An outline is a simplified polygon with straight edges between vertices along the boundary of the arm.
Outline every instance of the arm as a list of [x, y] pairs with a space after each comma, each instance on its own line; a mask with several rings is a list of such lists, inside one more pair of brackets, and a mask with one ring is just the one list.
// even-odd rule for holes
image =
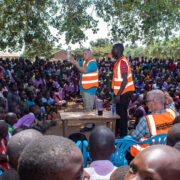
[[79, 71], [84, 74], [87, 74], [88, 72], [86, 69], [80, 66], [79, 65], [77, 61], [73, 60], [70, 61], [78, 70]]
[[149, 128], [147, 121], [145, 117], [144, 117], [142, 118], [141, 118], [137, 126], [136, 127], [136, 128], [133, 134], [132, 135], [133, 138], [137, 140], [141, 139], [143, 136], [148, 137], [150, 137], [150, 133]]

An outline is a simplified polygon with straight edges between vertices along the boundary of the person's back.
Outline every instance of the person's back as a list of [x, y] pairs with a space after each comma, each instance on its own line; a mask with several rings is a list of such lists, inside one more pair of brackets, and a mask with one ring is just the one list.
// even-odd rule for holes
[[82, 178], [83, 172], [83, 161], [82, 154], [80, 150], [75, 143], [68, 139], [58, 136], [43, 136], [37, 140], [33, 141], [26, 147], [21, 155], [19, 160], [18, 171], [20, 180], [74, 180], [78, 180]]
[[110, 161], [110, 157], [111, 155], [115, 150], [115, 142], [114, 135], [110, 129], [104, 126], [97, 126], [92, 132], [89, 138], [89, 142], [87, 150], [88, 150], [93, 161], [90, 165], [90, 167], [89, 168], [85, 168], [85, 170], [90, 176], [90, 180], [98, 179], [99, 180], [109, 180], [112, 173], [116, 168]]

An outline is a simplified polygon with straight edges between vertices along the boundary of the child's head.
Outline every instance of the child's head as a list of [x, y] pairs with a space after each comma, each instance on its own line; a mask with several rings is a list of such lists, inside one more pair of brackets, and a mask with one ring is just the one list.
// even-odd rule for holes
[[19, 106], [14, 102], [12, 102], [9, 106], [9, 112], [12, 112], [16, 114], [17, 115], [21, 114], [21, 112]]
[[4, 120], [5, 118], [5, 111], [4, 107], [0, 106], [0, 120]]
[[0, 121], [0, 139], [2, 139], [6, 137], [7, 137], [8, 133], [8, 124], [4, 121]]
[[129, 170], [130, 167], [128, 166], [121, 166], [117, 168], [111, 175], [110, 180], [124, 180], [125, 176]]
[[39, 107], [43, 106], [42, 98], [37, 97], [35, 101], [35, 102]]
[[26, 92], [24, 91], [20, 91], [19, 95], [21, 99], [21, 100], [25, 100], [27, 97]]
[[112, 154], [115, 150], [115, 138], [113, 132], [108, 128], [104, 126], [98, 126], [92, 131], [90, 135], [89, 140], [88, 148], [87, 148], [93, 161], [98, 160], [110, 160], [111, 153]]
[[33, 92], [32, 91], [28, 91], [27, 94], [29, 100], [34, 101], [35, 97]]
[[26, 147], [21, 155], [19, 160], [18, 171], [21, 180], [39, 180], [41, 179], [46, 180], [69, 180], [80, 179], [82, 178], [83, 168], [83, 161], [82, 154], [80, 150], [76, 145], [75, 143], [68, 139], [63, 137], [55, 136], [44, 136], [39, 138], [39, 139], [32, 142], [27, 146]]
[[17, 91], [17, 84], [15, 83], [10, 83], [9, 87], [10, 89], [10, 91], [15, 92]]
[[5, 121], [9, 124], [12, 125], [16, 123], [17, 123], [18, 119], [15, 113], [11, 112], [10, 112], [8, 113], [7, 113], [5, 117]]
[[41, 112], [40, 107], [37, 105], [32, 105], [34, 106], [30, 106], [29, 111], [35, 114], [36, 115], [40, 114]]
[[49, 99], [50, 97], [50, 92], [49, 91], [45, 91], [44, 96], [45, 98]]
[[7, 147], [7, 153], [9, 158], [9, 162], [12, 168], [17, 169], [18, 164], [18, 160], [22, 152], [27, 145], [31, 142], [35, 140], [37, 140], [43, 135], [40, 132], [32, 129], [27, 129], [29, 130], [24, 130], [20, 132], [13, 136], [12, 137], [9, 141]]

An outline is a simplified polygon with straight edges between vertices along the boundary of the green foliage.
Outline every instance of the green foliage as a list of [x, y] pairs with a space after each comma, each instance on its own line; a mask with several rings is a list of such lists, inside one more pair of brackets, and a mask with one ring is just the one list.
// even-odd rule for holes
[[105, 38], [105, 39], [100, 38], [102, 39], [98, 39], [95, 41], [91, 41], [90, 43], [92, 50], [94, 56], [97, 57], [104, 57], [106, 53], [110, 53], [112, 49], [112, 45], [109, 40]]
[[92, 2], [91, 0], [59, 0], [60, 6], [59, 10], [56, 17], [51, 21], [54, 25], [54, 27], [58, 29], [60, 34], [61, 33], [65, 32], [65, 36], [66, 42], [67, 44], [72, 43], [72, 44], [79, 43], [81, 44], [81, 42], [86, 40], [87, 38], [84, 32], [85, 30], [90, 29], [95, 33], [97, 32], [97, 25], [98, 21], [94, 20], [90, 12], [89, 11], [89, 7], [91, 6]]
[[76, 48], [76, 49], [72, 51], [76, 59], [80, 59], [83, 58], [83, 48]]
[[127, 56], [138, 57], [145, 56], [143, 57], [148, 57], [169, 58], [173, 58], [177, 59], [180, 58], [180, 37], [178, 38], [173, 38], [165, 42], [157, 41], [153, 43], [152, 44], [145, 47], [138, 47], [134, 48], [130, 47], [126, 47], [125, 50], [124, 54]]
[[[129, 41], [136, 42], [134, 41], [139, 40], [148, 45], [152, 42], [162, 40], [166, 41], [173, 36], [173, 33], [178, 31], [180, 26], [180, 12], [179, 14], [180, 5], [179, 0], [121, 0], [4, 0], [0, 2], [0, 50], [4, 50], [7, 46], [11, 50], [20, 50], [23, 46], [27, 49], [32, 49], [32, 44], [36, 42], [40, 47], [52, 46], [53, 42], [57, 41], [62, 33], [65, 33], [66, 44], [70, 43], [74, 44], [78, 42], [81, 45], [87, 38], [84, 30], [91, 29], [95, 34], [98, 30], [97, 26], [99, 22], [92, 17], [93, 11], [108, 24], [111, 29], [109, 33], [113, 41], [113, 42], [118, 41], [124, 42]], [[49, 29], [50, 25], [58, 31], [55, 38]], [[93, 46], [95, 53], [102, 55], [104, 53], [102, 49], [98, 51], [96, 46]]]
[[21, 50], [23, 46], [27, 47], [32, 45], [36, 40], [40, 41], [42, 47], [47, 44], [51, 44], [55, 39], [50, 32], [49, 27], [51, 16], [56, 15], [57, 9], [56, 2], [51, 0], [4, 0], [0, 2], [0, 49], [3, 50], [7, 47], [11, 50], [17, 50], [15, 51]]
[[110, 33], [114, 41], [120, 41], [124, 42], [130, 39], [133, 43], [137, 40], [142, 40], [146, 44], [150, 43], [160, 38], [167, 39], [171, 36], [173, 32], [179, 30], [180, 22], [180, 12], [179, 14], [180, 5], [179, 0], [135, 0], [137, 1], [131, 0], [94, 0], [95, 8], [96, 6], [97, 15], [105, 20], [108, 24], [112, 25], [111, 31]]
[[[54, 53], [58, 51], [56, 51], [57, 49], [55, 49], [51, 48], [53, 47], [53, 44], [46, 44], [44, 41], [41, 45], [41, 42], [37, 40], [33, 40], [31, 43], [31, 45], [27, 46], [24, 51], [22, 57], [29, 58], [34, 58], [36, 56], [46, 58], [51, 58]], [[58, 47], [58, 49], [58, 50], [60, 49]]]

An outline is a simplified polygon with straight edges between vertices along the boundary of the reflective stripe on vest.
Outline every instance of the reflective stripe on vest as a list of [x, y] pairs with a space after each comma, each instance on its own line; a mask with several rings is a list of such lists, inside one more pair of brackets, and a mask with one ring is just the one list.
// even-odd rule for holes
[[146, 116], [146, 117], [148, 124], [151, 136], [153, 136], [161, 134], [168, 133], [169, 128], [171, 127], [176, 115], [174, 111], [172, 109], [168, 108], [167, 108], [165, 113], [159, 114], [153, 114]]
[[[146, 117], [148, 124], [150, 132], [151, 137], [156, 135], [165, 134], [163, 133], [168, 133], [169, 130], [172, 125], [176, 115], [174, 111], [172, 109], [168, 108], [167, 108], [165, 113], [159, 114], [153, 114], [146, 116]], [[131, 155], [134, 157], [141, 151], [145, 148], [149, 146], [150, 145], [146, 144], [144, 145], [135, 145], [130, 148]], [[149, 139], [144, 137], [143, 137], [143, 139]], [[141, 140], [138, 141], [142, 141], [142, 138]]]
[[[84, 74], [82, 74], [82, 87], [85, 89], [89, 89], [93, 87], [98, 87], [99, 82], [98, 81], [98, 69], [95, 71], [90, 73]], [[83, 64], [83, 68], [86, 68], [89, 64], [90, 63], [94, 61], [95, 62], [96, 62], [95, 59], [90, 60], [86, 65], [86, 63], [84, 60]]]
[[130, 91], [134, 91], [135, 89], [133, 81], [132, 73], [131, 72], [131, 68], [126, 57], [123, 56], [120, 60], [117, 61], [114, 67], [114, 70], [112, 84], [112, 88], [114, 91], [114, 93], [116, 96], [120, 88], [123, 81], [123, 79], [121, 75], [121, 68], [120, 70], [121, 60], [122, 60], [127, 64], [128, 68], [128, 73], [127, 77], [128, 81], [124, 90], [122, 93], [123, 94]]

